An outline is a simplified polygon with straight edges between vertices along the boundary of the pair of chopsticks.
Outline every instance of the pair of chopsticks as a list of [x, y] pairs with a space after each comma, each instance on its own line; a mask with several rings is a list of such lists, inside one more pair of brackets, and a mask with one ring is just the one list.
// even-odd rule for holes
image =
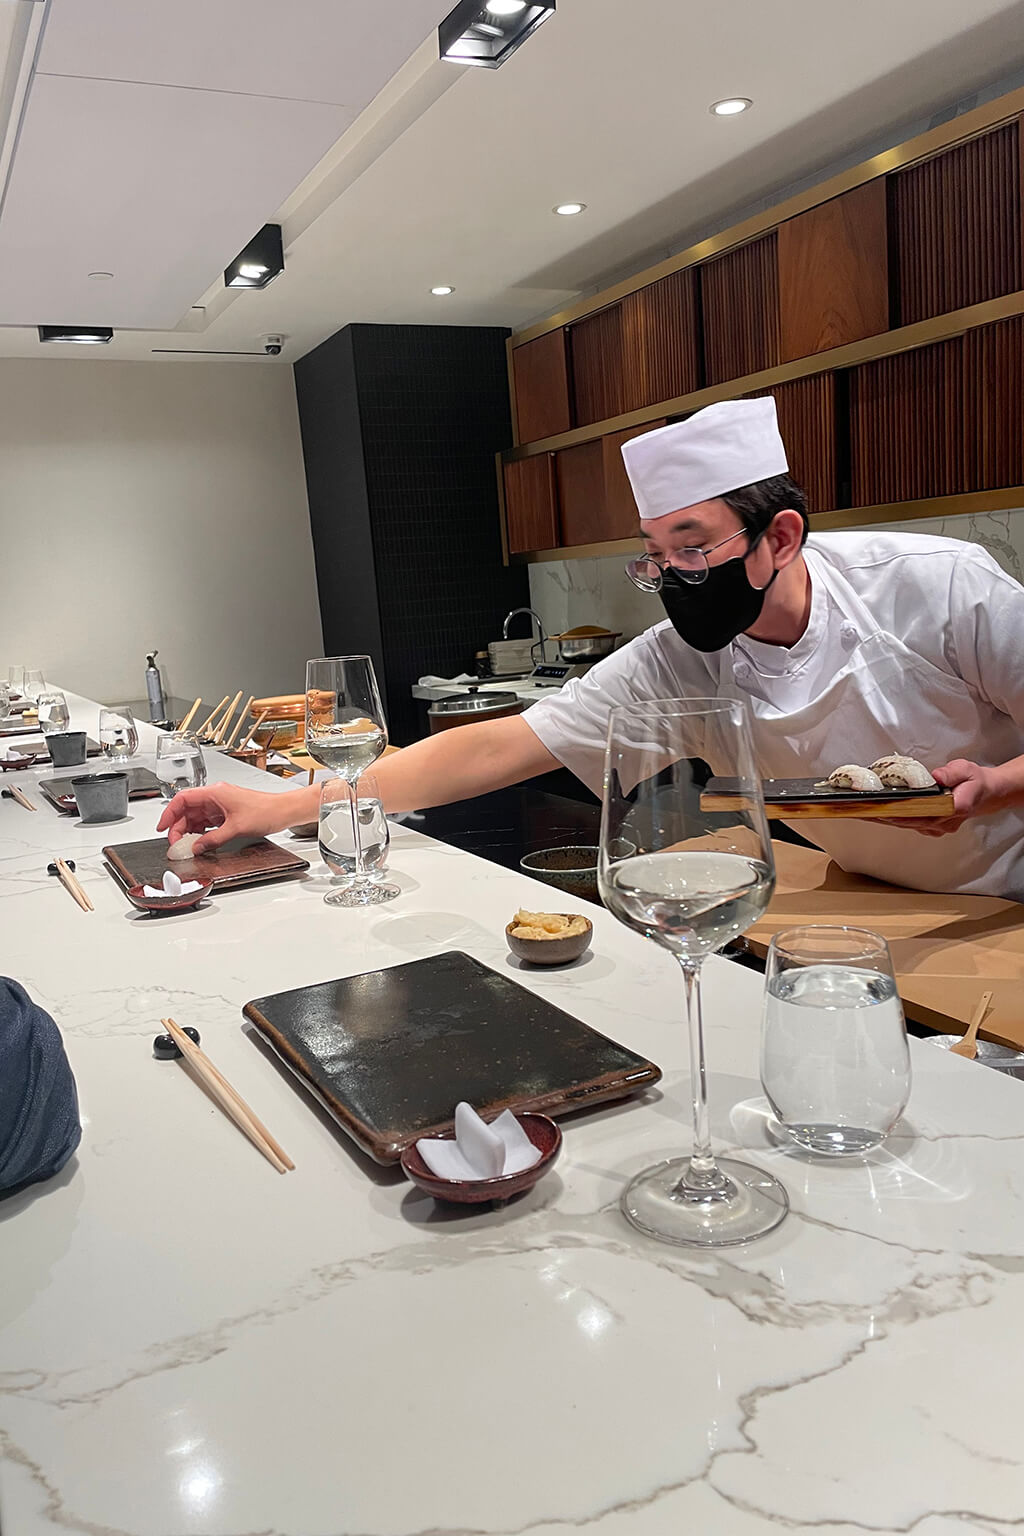
[[202, 700], [201, 696], [198, 696], [187, 714], [182, 720], [177, 729], [180, 734], [188, 731], [190, 725], [201, 704]]
[[65, 861], [59, 857], [55, 857], [54, 862], [58, 878], [72, 896], [83, 911], [95, 911], [93, 903]]
[[231, 750], [234, 746], [235, 741], [248, 715], [254, 700], [255, 696], [250, 696], [248, 701], [243, 707], [230, 733], [223, 742], [226, 749]]
[[243, 751], [247, 750], [255, 734], [260, 728], [268, 716], [272, 711], [268, 708], [261, 713], [259, 717], [253, 725], [245, 738], [239, 745], [238, 750]]
[[977, 1036], [978, 1030], [987, 1012], [993, 996], [992, 990], [983, 993], [973, 1014], [967, 1029], [960, 1041], [950, 1047], [950, 1052], [968, 1059], [975, 1059], [977, 1055]]
[[5, 794], [14, 800], [26, 809], [30, 811], [35, 811], [36, 807], [32, 804], [20, 789], [15, 786], [5, 786]]
[[204, 1087], [225, 1112], [280, 1173], [294, 1170], [295, 1165], [247, 1104], [201, 1049], [171, 1018], [165, 1018], [161, 1022]]

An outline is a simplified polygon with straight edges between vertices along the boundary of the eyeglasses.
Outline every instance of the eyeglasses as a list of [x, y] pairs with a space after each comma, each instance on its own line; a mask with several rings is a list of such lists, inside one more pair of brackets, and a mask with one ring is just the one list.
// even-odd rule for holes
[[[749, 530], [743, 528], [705, 550], [700, 548], [684, 548], [674, 552], [669, 560], [661, 560], [649, 555], [636, 557], [626, 564], [626, 575], [642, 592], [655, 593], [661, 590], [665, 569], [674, 569], [681, 581], [690, 584], [699, 584], [707, 579], [709, 568], [708, 555], [741, 535], [749, 535]], [[747, 553], [751, 552], [760, 538], [760, 534], [753, 540]]]

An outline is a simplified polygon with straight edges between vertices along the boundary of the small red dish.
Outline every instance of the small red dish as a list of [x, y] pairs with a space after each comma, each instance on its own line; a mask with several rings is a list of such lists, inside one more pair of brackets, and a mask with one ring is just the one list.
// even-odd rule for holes
[[29, 753], [15, 758], [0, 757], [0, 768], [3, 772], [18, 771], [32, 767], [36, 762], [48, 757], [47, 753]]
[[141, 910], [157, 914], [175, 914], [190, 910], [198, 906], [210, 893], [213, 882], [209, 880], [200, 881], [201, 889], [178, 896], [151, 897], [144, 895], [144, 885], [136, 885], [126, 889], [126, 894], [132, 905]]
[[[449, 1180], [433, 1174], [423, 1160], [414, 1142], [401, 1154], [401, 1165], [408, 1178], [422, 1190], [440, 1200], [455, 1203], [503, 1202], [531, 1188], [555, 1162], [562, 1146], [562, 1134], [558, 1125], [547, 1116], [526, 1112], [515, 1116], [529, 1139], [543, 1154], [533, 1166], [517, 1173], [479, 1180]], [[454, 1132], [432, 1139], [454, 1140]]]

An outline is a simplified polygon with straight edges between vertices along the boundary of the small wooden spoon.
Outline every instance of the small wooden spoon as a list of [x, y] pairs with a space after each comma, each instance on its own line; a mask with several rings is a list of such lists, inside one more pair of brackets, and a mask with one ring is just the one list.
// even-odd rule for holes
[[951, 1053], [961, 1056], [967, 1059], [975, 1059], [977, 1052], [977, 1033], [991, 1002], [993, 993], [989, 991], [982, 995], [971, 1019], [970, 1023], [961, 1040], [950, 1048]]

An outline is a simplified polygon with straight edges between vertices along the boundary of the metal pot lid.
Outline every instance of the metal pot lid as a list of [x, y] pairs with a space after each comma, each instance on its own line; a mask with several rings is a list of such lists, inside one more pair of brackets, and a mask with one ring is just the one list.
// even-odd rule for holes
[[506, 692], [490, 692], [486, 694], [464, 695], [453, 695], [434, 702], [428, 710], [428, 714], [466, 713], [479, 714], [516, 705], [520, 702], [516, 693]]

